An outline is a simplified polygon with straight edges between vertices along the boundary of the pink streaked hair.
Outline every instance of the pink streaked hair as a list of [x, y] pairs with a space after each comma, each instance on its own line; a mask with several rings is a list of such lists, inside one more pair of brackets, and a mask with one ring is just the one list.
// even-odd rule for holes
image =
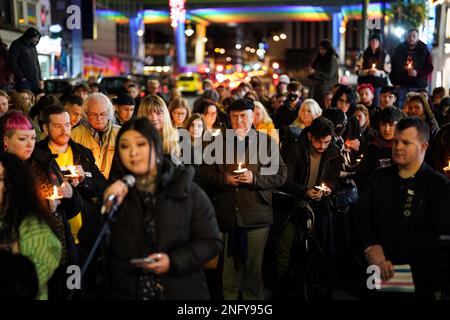
[[29, 118], [24, 114], [20, 112], [12, 112], [9, 114], [4, 116], [8, 117], [5, 123], [3, 128], [5, 135], [10, 135], [13, 131], [18, 130], [32, 130], [34, 129]]

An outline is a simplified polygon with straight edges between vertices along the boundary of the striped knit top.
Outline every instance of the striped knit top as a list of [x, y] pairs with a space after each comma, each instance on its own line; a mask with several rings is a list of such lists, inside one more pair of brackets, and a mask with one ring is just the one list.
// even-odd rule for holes
[[48, 298], [47, 283], [56, 269], [58, 267], [61, 255], [61, 244], [58, 239], [48, 225], [43, 221], [38, 220], [36, 216], [30, 215], [24, 219], [19, 227], [19, 250], [21, 254], [29, 258], [35, 266], [38, 278], [39, 285], [38, 300], [47, 300]]

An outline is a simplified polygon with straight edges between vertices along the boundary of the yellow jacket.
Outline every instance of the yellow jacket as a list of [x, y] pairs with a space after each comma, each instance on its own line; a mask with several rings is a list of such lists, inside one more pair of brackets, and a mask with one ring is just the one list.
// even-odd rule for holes
[[277, 131], [275, 128], [273, 123], [265, 124], [262, 122], [260, 122], [256, 128], [257, 131], [260, 131], [269, 135], [275, 140], [278, 145], [279, 142], [279, 136]]
[[102, 142], [100, 146], [99, 142], [99, 138], [94, 129], [89, 126], [89, 124], [82, 124], [72, 130], [71, 136], [73, 140], [91, 150], [94, 156], [96, 164], [106, 179], [108, 179], [114, 154], [115, 146], [115, 142], [120, 126], [114, 125], [109, 121], [102, 138]]

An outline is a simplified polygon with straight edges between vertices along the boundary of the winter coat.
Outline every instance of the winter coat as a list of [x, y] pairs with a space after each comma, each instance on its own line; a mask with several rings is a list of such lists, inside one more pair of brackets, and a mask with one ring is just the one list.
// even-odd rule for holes
[[[233, 136], [222, 136], [225, 140], [223, 144], [223, 161], [217, 161], [211, 165], [203, 164], [200, 168], [200, 174], [206, 189], [210, 190], [218, 221], [222, 228], [230, 227], [253, 228], [266, 227], [273, 223], [272, 200], [272, 190], [284, 184], [287, 172], [286, 167], [278, 152], [278, 144], [269, 136], [253, 129], [247, 134], [248, 144], [246, 151], [246, 158], [251, 160], [254, 155], [258, 157], [253, 164], [248, 161], [236, 160], [234, 155], [234, 162], [230, 164], [226, 164], [227, 156], [227, 138], [232, 140]], [[253, 185], [242, 184], [237, 187], [230, 186], [225, 184], [224, 173], [232, 174], [238, 167], [238, 162], [243, 163], [243, 167], [253, 172]], [[263, 164], [262, 160], [259, 155], [265, 152], [269, 158], [279, 160], [279, 166], [277, 171], [273, 174], [263, 171], [269, 168], [271, 164]], [[274, 146], [275, 154], [271, 154], [270, 146]], [[267, 141], [265, 145], [260, 141]], [[266, 150], [262, 150], [263, 146]]]
[[[31, 41], [31, 37], [35, 34], [29, 30], [34, 30], [30, 28], [19, 38], [13, 41], [9, 49], [9, 59], [8, 61], [10, 70], [12, 71], [15, 77], [15, 82], [18, 83], [24, 78], [29, 81], [36, 82], [42, 80], [41, 71], [38, 59], [38, 54], [36, 48]], [[35, 30], [33, 31], [39, 33]]]
[[[401, 42], [396, 49], [392, 61], [392, 71], [390, 75], [391, 82], [395, 85], [416, 88], [425, 88], [428, 84], [428, 78], [434, 70], [431, 54], [425, 43], [419, 40], [414, 50], [408, 54], [409, 50], [407, 42]], [[417, 77], [409, 77], [405, 68], [408, 62], [408, 61], [412, 62], [413, 69], [417, 70]]]
[[369, 178], [355, 208], [356, 229], [361, 246], [361, 252], [368, 247], [374, 245], [382, 245], [386, 260], [391, 261], [393, 265], [410, 264], [416, 291], [417, 294], [429, 294], [442, 289], [442, 286], [448, 285], [449, 255], [449, 250], [439, 239], [440, 235], [450, 235], [450, 218], [448, 209], [450, 205], [450, 181], [445, 177], [431, 168], [425, 163], [419, 170], [412, 178], [402, 179], [399, 175], [399, 169], [396, 165], [377, 169]]
[[[307, 183], [309, 177], [310, 163], [310, 155], [309, 148], [310, 144], [307, 135], [307, 129], [302, 131], [298, 142], [293, 143], [284, 150], [282, 155], [288, 170], [286, 183], [282, 186], [281, 191], [301, 198], [306, 199]], [[323, 183], [333, 190], [339, 185], [339, 176], [342, 164], [342, 158], [338, 149], [332, 141], [327, 149], [321, 156], [320, 164], [317, 179], [320, 183]]]
[[[108, 257], [109, 280], [112, 299], [138, 299], [138, 279], [139, 269], [130, 263], [130, 259], [146, 257], [155, 252], [164, 252], [170, 257], [170, 268], [168, 273], [158, 277], [164, 290], [164, 299], [175, 300], [208, 299], [209, 297], [203, 266], [209, 260], [218, 255], [222, 247], [220, 235], [212, 204], [206, 195], [193, 181], [194, 171], [192, 167], [175, 166], [169, 160], [164, 160], [163, 171], [156, 193], [142, 192], [135, 187], [131, 189], [125, 198], [112, 224]], [[148, 231], [149, 227], [152, 231], [150, 236]], [[155, 246], [150, 245], [155, 242]]]
[[97, 134], [93, 128], [91, 128], [89, 124], [83, 124], [72, 130], [71, 136], [74, 141], [89, 149], [93, 154], [95, 159], [95, 163], [105, 177], [108, 178], [112, 163], [115, 147], [116, 137], [120, 128], [119, 126], [113, 124], [110, 120], [104, 131], [101, 144], [99, 144]]

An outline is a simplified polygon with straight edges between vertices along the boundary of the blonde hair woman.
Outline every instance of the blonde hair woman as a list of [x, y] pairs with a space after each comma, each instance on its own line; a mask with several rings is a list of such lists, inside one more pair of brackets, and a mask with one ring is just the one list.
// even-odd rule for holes
[[141, 103], [139, 109], [137, 116], [139, 118], [147, 118], [155, 127], [162, 138], [163, 146], [163, 150], [165, 154], [180, 156], [179, 135], [177, 129], [173, 127], [168, 109], [164, 101], [159, 97], [155, 95], [149, 95], [144, 98]]
[[261, 102], [257, 101], [254, 101], [255, 108], [254, 111], [254, 118], [253, 123], [257, 131], [260, 131], [265, 133], [269, 135], [278, 143], [279, 143], [279, 136], [277, 130], [276, 130], [273, 122], [267, 111]]
[[306, 99], [301, 105], [300, 109], [299, 110], [297, 119], [296, 119], [292, 125], [298, 127], [302, 129], [311, 125], [312, 121], [322, 115], [322, 110], [318, 103], [313, 99]]

